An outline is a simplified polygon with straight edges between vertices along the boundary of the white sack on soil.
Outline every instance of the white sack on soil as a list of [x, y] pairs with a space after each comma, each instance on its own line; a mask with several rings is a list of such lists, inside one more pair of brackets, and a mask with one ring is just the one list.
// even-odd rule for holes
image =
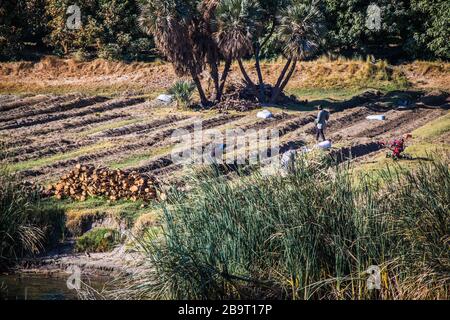
[[369, 120], [373, 120], [384, 121], [385, 119], [385, 115], [369, 115], [371, 116], [367, 116], [366, 119]]
[[266, 110], [264, 110], [257, 113], [257, 118], [266, 119], [272, 118], [273, 116], [273, 115], [270, 111]]
[[172, 95], [162, 94], [160, 95], [155, 99], [162, 102], [163, 102], [167, 104], [169, 104], [173, 102], [173, 97]]
[[317, 144], [317, 148], [318, 147], [322, 149], [331, 149], [332, 145], [331, 141], [327, 140]]

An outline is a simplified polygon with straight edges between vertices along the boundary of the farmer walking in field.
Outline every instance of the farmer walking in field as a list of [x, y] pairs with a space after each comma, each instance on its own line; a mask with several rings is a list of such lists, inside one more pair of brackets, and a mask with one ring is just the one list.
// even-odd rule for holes
[[320, 139], [319, 141], [320, 137], [323, 141], [327, 140], [325, 138], [324, 132], [330, 115], [329, 111], [325, 110], [324, 110], [322, 105], [319, 105], [318, 108], [319, 112], [316, 121], [315, 119], [316, 129], [316, 139], [319, 143]]

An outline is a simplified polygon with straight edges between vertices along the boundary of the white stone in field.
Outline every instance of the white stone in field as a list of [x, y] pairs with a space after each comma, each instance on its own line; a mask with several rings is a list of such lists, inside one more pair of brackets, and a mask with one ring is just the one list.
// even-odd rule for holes
[[365, 118], [368, 120], [373, 120], [384, 121], [385, 119], [385, 115], [370, 115]]
[[264, 110], [257, 113], [257, 118], [266, 119], [272, 118], [273, 116], [273, 115], [270, 111], [266, 110]]
[[162, 94], [160, 95], [155, 99], [162, 102], [166, 104], [171, 104], [173, 101], [173, 95]]

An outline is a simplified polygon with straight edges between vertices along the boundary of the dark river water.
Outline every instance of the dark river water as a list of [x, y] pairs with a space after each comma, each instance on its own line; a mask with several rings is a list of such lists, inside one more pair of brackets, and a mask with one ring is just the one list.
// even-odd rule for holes
[[[0, 300], [77, 300], [78, 296], [75, 290], [69, 289], [66, 282], [68, 278], [63, 275], [61, 276], [53, 276], [29, 274], [0, 275]], [[96, 289], [101, 289], [106, 282], [111, 279], [103, 278], [94, 278], [84, 279], [83, 277], [83, 282], [91, 284], [89, 285]]]

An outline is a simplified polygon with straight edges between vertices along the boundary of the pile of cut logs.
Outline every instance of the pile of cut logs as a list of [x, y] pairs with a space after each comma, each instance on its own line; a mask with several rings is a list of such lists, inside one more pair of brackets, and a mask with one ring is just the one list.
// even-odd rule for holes
[[134, 201], [140, 199], [146, 201], [156, 198], [156, 182], [153, 178], [141, 175], [136, 171], [131, 172], [115, 169], [101, 168], [97, 168], [92, 165], [83, 165], [77, 164], [74, 169], [61, 177], [60, 181], [47, 187], [47, 193], [55, 196], [59, 199], [67, 197], [80, 201], [84, 201], [90, 196], [104, 196], [113, 201], [121, 199], [128, 199]]

